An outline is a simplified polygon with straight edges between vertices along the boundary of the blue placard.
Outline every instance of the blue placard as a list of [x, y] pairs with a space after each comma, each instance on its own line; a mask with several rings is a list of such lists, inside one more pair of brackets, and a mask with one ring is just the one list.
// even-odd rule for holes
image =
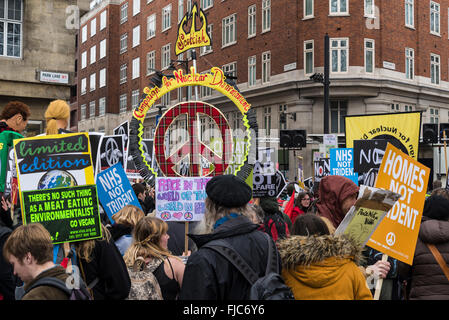
[[108, 216], [111, 223], [114, 223], [112, 216], [128, 204], [134, 205], [141, 208], [140, 204], [128, 179], [121, 163], [120, 162], [101, 172], [97, 176], [97, 190], [98, 196], [103, 208]]
[[344, 176], [350, 179], [356, 184], [358, 185], [358, 173], [354, 173], [354, 165], [353, 148], [334, 148], [330, 150], [330, 174], [335, 175]]

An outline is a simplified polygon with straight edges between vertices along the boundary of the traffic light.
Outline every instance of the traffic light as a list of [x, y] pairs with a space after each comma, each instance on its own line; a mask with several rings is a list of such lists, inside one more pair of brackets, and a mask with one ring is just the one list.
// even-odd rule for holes
[[280, 122], [281, 124], [285, 124], [287, 119], [286, 118], [286, 113], [282, 112], [280, 114]]
[[307, 138], [306, 130], [280, 130], [280, 146], [284, 148], [301, 148], [306, 147], [306, 136]]
[[434, 123], [427, 123], [423, 124], [423, 133], [422, 135], [424, 144], [425, 143], [437, 143], [438, 141], [438, 124]]

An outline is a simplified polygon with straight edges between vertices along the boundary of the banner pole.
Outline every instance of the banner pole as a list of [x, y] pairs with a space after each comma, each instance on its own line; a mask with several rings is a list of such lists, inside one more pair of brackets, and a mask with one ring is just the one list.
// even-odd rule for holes
[[[447, 150], [446, 146], [447, 148], [446, 141], [446, 133], [444, 129], [443, 132], [443, 136], [444, 150], [445, 160], [445, 164], [446, 182], [448, 179], [448, 175], [447, 177], [448, 171], [447, 154]], [[447, 186], [447, 181], [446, 184]]]
[[185, 242], [185, 255], [188, 256], [188, 235], [189, 227], [189, 223], [187, 220], [185, 223], [185, 240], [184, 238]]
[[[375, 300], [379, 300], [380, 295], [382, 287], [383, 281], [383, 279], [381, 278], [376, 280], [376, 285], [374, 297], [373, 299]], [[384, 254], [383, 253], [381, 262], [386, 262], [388, 258], [388, 255]]]

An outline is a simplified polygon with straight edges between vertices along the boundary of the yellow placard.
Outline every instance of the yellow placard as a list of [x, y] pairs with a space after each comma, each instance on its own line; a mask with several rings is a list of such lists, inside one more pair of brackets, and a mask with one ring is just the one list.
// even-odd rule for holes
[[397, 201], [381, 222], [369, 240], [367, 245], [394, 258], [410, 265], [412, 264], [418, 235], [420, 227], [430, 169], [420, 163], [399, 150], [399, 149], [388, 143], [379, 171], [376, 182], [375, 187], [387, 189], [397, 193], [401, 194], [401, 198]]
[[421, 112], [407, 112], [403, 113], [393, 113], [372, 115], [354, 116], [346, 116], [345, 122], [346, 148], [353, 148], [353, 140], [394, 139], [400, 142], [402, 151], [406, 152], [409, 156], [416, 160], [418, 155], [418, 151], [421, 122]]

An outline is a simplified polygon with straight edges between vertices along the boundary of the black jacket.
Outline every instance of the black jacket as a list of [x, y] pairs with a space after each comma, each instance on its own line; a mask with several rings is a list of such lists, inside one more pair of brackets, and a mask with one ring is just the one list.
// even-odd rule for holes
[[[189, 235], [195, 242], [198, 247], [198, 251], [192, 254], [188, 260], [184, 273], [183, 282], [179, 298], [181, 300], [243, 300], [248, 299], [249, 295], [250, 284], [244, 277], [228, 260], [211, 249], [201, 247], [212, 240], [219, 239], [223, 239], [229, 243], [243, 258], [253, 269], [257, 273], [261, 276], [265, 275], [268, 257], [268, 242], [264, 235], [261, 231], [257, 231], [258, 225], [253, 224], [249, 219], [243, 216], [240, 216], [229, 220], [220, 225], [213, 233], [202, 235]], [[281, 270], [281, 265], [279, 259], [279, 270]]]
[[4, 226], [0, 222], [0, 294], [4, 300], [15, 300], [15, 296], [14, 294], [15, 290], [15, 286], [16, 280], [13, 274], [13, 270], [12, 266], [3, 256], [3, 247], [12, 230]]

